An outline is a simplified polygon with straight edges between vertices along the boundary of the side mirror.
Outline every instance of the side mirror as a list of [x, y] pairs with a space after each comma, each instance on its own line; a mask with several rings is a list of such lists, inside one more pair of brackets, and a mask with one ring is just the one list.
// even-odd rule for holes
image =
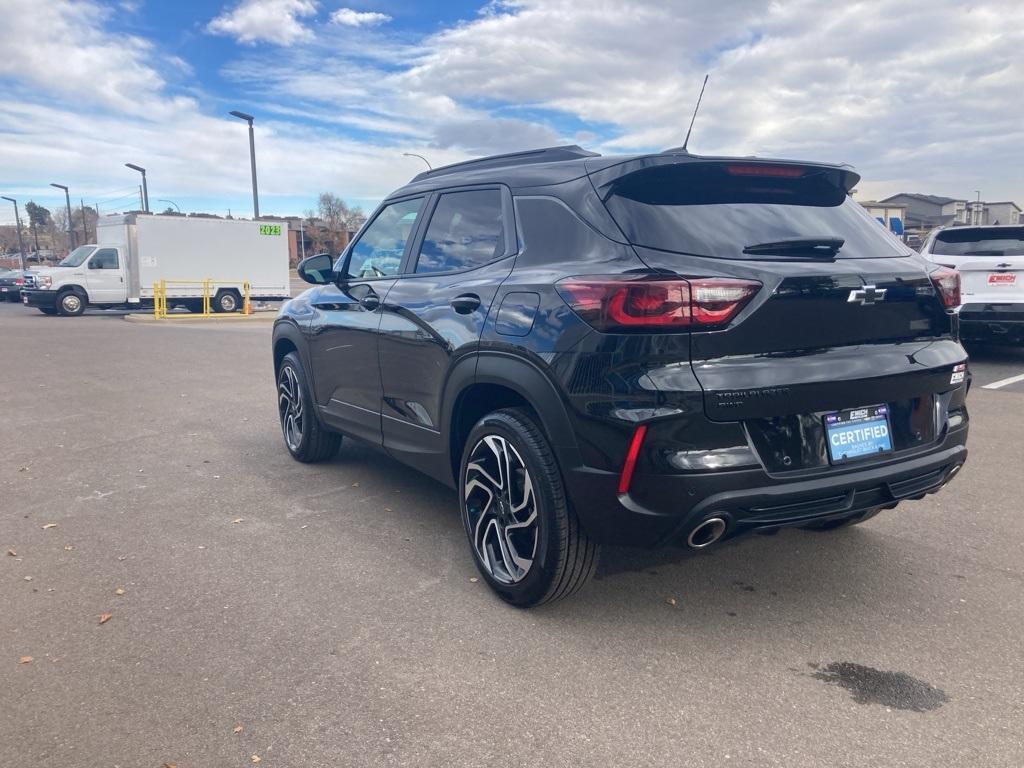
[[316, 285], [324, 285], [333, 282], [335, 278], [335, 274], [333, 270], [333, 258], [327, 253], [308, 257], [300, 262], [297, 269], [298, 274], [304, 281]]

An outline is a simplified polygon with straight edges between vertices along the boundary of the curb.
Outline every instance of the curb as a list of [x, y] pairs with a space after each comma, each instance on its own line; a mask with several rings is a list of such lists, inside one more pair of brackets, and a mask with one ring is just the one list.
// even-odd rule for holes
[[223, 321], [229, 324], [241, 322], [271, 322], [278, 316], [276, 311], [270, 310], [268, 311], [258, 311], [250, 315], [235, 314], [213, 315], [209, 316], [193, 315], [185, 313], [179, 314], [173, 314], [167, 318], [156, 319], [151, 312], [130, 314], [124, 315], [122, 319], [130, 323], [157, 325], [192, 324], [200, 322], [218, 323]]

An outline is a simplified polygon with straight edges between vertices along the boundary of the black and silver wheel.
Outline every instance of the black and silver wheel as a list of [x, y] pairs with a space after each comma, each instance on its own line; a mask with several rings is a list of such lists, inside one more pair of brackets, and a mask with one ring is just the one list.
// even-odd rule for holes
[[293, 458], [306, 463], [319, 462], [333, 457], [339, 448], [342, 439], [341, 435], [327, 430], [320, 421], [313, 409], [304, 371], [296, 352], [286, 355], [280, 366], [277, 383], [279, 414], [285, 444]]
[[463, 520], [476, 565], [491, 588], [507, 602], [524, 608], [566, 597], [584, 585], [596, 568], [599, 548], [585, 533], [566, 499], [562, 479], [547, 439], [526, 410], [506, 409], [484, 416], [471, 432], [465, 446], [460, 475], [460, 502]]
[[222, 289], [217, 292], [211, 303], [213, 310], [219, 313], [229, 313], [237, 311], [241, 305], [241, 298], [237, 291], [230, 289]]
[[77, 292], [72, 290], [68, 290], [61, 293], [58, 297], [57, 304], [60, 314], [66, 316], [79, 316], [85, 311], [86, 302], [83, 296]]

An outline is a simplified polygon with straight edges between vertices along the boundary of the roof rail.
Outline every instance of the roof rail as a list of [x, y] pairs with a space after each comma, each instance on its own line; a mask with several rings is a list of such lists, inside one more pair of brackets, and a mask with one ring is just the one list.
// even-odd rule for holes
[[456, 163], [423, 172], [412, 178], [413, 182], [463, 171], [540, 163], [557, 162], [601, 156], [597, 153], [585, 150], [576, 145], [559, 146], [490, 156]]

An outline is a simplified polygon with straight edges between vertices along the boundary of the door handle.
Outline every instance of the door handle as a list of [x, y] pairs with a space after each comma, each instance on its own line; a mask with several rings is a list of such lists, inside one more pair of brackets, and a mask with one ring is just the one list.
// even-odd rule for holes
[[481, 302], [480, 297], [474, 294], [464, 294], [454, 298], [450, 301], [450, 305], [456, 313], [463, 314], [468, 314], [476, 310], [480, 306]]
[[359, 304], [365, 309], [369, 311], [375, 311], [380, 305], [380, 300], [377, 294], [371, 293], [359, 299]]

